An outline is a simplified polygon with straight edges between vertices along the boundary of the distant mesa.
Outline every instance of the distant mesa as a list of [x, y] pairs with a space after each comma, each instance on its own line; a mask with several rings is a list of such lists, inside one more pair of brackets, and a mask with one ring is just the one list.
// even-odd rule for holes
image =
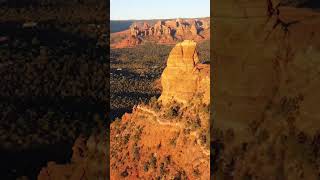
[[129, 37], [125, 39], [118, 43], [117, 42], [116, 48], [122, 48], [129, 47], [133, 47], [137, 45], [141, 44], [142, 40], [139, 38], [133, 37]]
[[135, 22], [131, 25], [128, 30], [116, 33], [113, 33], [113, 36], [116, 37], [123, 35], [127, 37], [119, 41], [116, 42], [111, 45], [114, 48], [132, 47], [136, 45], [140, 44], [144, 41], [151, 41], [163, 44], [174, 44], [180, 41], [190, 39], [188, 40], [200, 41], [204, 40], [209, 39], [210, 33], [210, 22], [209, 17], [205, 19], [185, 19], [187, 20], [180, 19], [163, 21], [161, 20], [157, 21], [153, 26], [146, 22], [140, 23]]

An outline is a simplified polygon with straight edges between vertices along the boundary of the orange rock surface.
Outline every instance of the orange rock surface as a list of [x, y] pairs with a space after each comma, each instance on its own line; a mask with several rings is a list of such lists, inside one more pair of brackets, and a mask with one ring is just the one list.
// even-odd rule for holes
[[211, 102], [209, 102], [210, 96], [210, 69], [209, 65], [201, 64], [199, 61], [198, 54], [196, 50], [196, 42], [190, 40], [186, 40], [181, 43], [178, 43], [171, 51], [167, 62], [167, 66], [161, 76], [162, 89], [162, 93], [159, 99], [165, 104], [169, 102], [173, 99], [179, 102], [183, 103], [187, 103], [194, 98], [200, 98], [207, 104]]
[[129, 29], [124, 31], [111, 34], [111, 39], [120, 39], [121, 36], [126, 38], [121, 40], [117, 40], [111, 44], [111, 48], [122, 48], [135, 46], [140, 44], [146, 41], [150, 41], [155, 42], [161, 44], [174, 44], [178, 42], [178, 41], [190, 39], [198, 42], [210, 39], [210, 22], [209, 18], [203, 18], [201, 19], [179, 19], [175, 20], [159, 21], [152, 26], [145, 22], [140, 26], [136, 23], [132, 24]]
[[[117, 120], [111, 124], [110, 145], [110, 178], [115, 180], [122, 179], [204, 179], [210, 179], [210, 155], [208, 143], [209, 141], [209, 113], [208, 108], [209, 98], [210, 84], [209, 75], [210, 69], [209, 65], [201, 64], [200, 65], [196, 50], [196, 43], [193, 41], [185, 41], [176, 45], [171, 52], [167, 62], [167, 66], [162, 75], [161, 80], [163, 91], [159, 101], [152, 104], [145, 105], [141, 104], [134, 107], [132, 114], [126, 113], [121, 120]], [[178, 106], [178, 110], [173, 109]]]

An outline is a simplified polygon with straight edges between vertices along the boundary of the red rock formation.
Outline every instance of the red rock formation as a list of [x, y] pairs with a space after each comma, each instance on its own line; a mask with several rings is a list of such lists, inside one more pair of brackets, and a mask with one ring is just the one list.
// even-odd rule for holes
[[183, 103], [187, 103], [197, 96], [196, 95], [203, 93], [203, 101], [208, 104], [210, 97], [209, 99], [210, 80], [209, 76], [210, 72], [209, 65], [200, 65], [196, 48], [196, 42], [188, 40], [186, 40], [181, 43], [177, 44], [172, 50], [170, 54], [167, 62], [167, 66], [164, 71], [161, 77], [162, 89], [162, 94], [159, 99], [164, 103], [169, 103], [173, 99]]
[[[130, 34], [127, 36], [132, 36], [133, 38], [129, 37], [122, 41], [111, 44], [111, 47], [116, 48], [131, 47], [139, 44], [143, 41], [149, 41], [149, 40], [164, 44], [174, 44], [180, 40], [194, 40], [198, 42], [204, 40], [208, 39], [210, 31], [208, 23], [209, 23], [209, 19], [195, 20], [189, 20], [176, 19], [178, 20], [159, 21], [153, 26], [151, 26], [145, 22], [140, 28], [135, 22], [130, 28]], [[111, 37], [111, 40], [116, 34], [115, 32]]]
[[119, 43], [118, 43], [112, 47], [117, 48], [132, 47], [133, 47], [142, 43], [141, 39], [136, 37], [130, 36], [132, 37], [128, 37], [123, 40]]
[[192, 24], [190, 31], [191, 31], [192, 35], [197, 36], [198, 34], [198, 30], [196, 26], [196, 24]]
[[165, 22], [165, 26], [170, 27], [175, 29], [177, 26], [177, 22], [174, 20], [170, 20]]
[[103, 135], [92, 135], [88, 140], [83, 137], [79, 137], [75, 142], [73, 148], [73, 152], [72, 159], [70, 164], [57, 164], [54, 162], [48, 162], [47, 167], [42, 168], [38, 176], [38, 180], [81, 180], [88, 179], [86, 180], [93, 179], [106, 179], [107, 169], [107, 138]]
[[[111, 124], [110, 145], [110, 179], [206, 179], [210, 179], [210, 160], [209, 147], [205, 145], [209, 140], [209, 112], [199, 107], [207, 107], [203, 102], [209, 102], [209, 100], [210, 82], [209, 78], [210, 66], [199, 64], [199, 60], [196, 51], [196, 43], [192, 41], [185, 41], [175, 46], [169, 56], [166, 70], [164, 70], [161, 81], [163, 89], [162, 96], [159, 98], [164, 102], [157, 105], [152, 104], [135, 106], [131, 114], [126, 113], [121, 120], [116, 121]], [[175, 106], [178, 105], [181, 109], [181, 116], [172, 114], [172, 106], [169, 101]], [[178, 103], [168, 99], [167, 96], [172, 96]], [[193, 123], [200, 124], [201, 127], [194, 128]], [[201, 94], [205, 96], [196, 96], [197, 92]], [[160, 109], [153, 107], [161, 105]], [[191, 101], [186, 104], [186, 99]], [[178, 91], [171, 88], [176, 87]], [[179, 103], [183, 101], [183, 106]]]

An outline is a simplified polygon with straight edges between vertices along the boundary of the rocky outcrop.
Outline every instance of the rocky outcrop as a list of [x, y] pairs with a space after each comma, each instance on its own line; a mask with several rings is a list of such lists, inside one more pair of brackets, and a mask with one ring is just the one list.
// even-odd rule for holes
[[[179, 41], [188, 39], [193, 40], [198, 42], [209, 39], [210, 35], [210, 22], [209, 18], [204, 18], [202, 19], [182, 19], [162, 21], [157, 21], [153, 26], [145, 22], [139, 24], [135, 23], [131, 25], [128, 31], [127, 36], [125, 39], [112, 44], [111, 43], [111, 47], [116, 48], [132, 47], [137, 45], [144, 41], [150, 41], [157, 42], [163, 44], [174, 44]], [[117, 38], [117, 34], [123, 33], [121, 32], [111, 34], [111, 38]]]
[[127, 113], [120, 119], [113, 122], [110, 127], [111, 131], [110, 138], [110, 179], [210, 179], [209, 124], [209, 100], [210, 82], [209, 75], [210, 69], [209, 65], [201, 64], [196, 52], [196, 42], [187, 40], [176, 45], [171, 52], [168, 59], [166, 68], [161, 76], [162, 94], [158, 101], [156, 100], [151, 101], [147, 104], [140, 104], [134, 107], [132, 113]]
[[[214, 43], [211, 47], [215, 50], [213, 55], [215, 71], [213, 76], [215, 101], [213, 101], [215, 109], [213, 126], [216, 130], [212, 137], [215, 147], [212, 151], [220, 151], [215, 163], [217, 163], [217, 171], [213, 173], [217, 179], [236, 179], [240, 178], [275, 179], [314, 179], [318, 176], [319, 160], [317, 152], [319, 151], [318, 140], [320, 127], [318, 123], [320, 115], [317, 109], [320, 96], [316, 93], [320, 88], [317, 76], [320, 63], [315, 60], [319, 58], [320, 50], [320, 38], [317, 33], [320, 29], [320, 14], [307, 9], [300, 9], [278, 6], [279, 0], [251, 0], [242, 3], [230, 0], [225, 1], [216, 1], [212, 4], [215, 20]], [[218, 145], [226, 148], [218, 150]], [[233, 168], [227, 168], [231, 163]]]
[[133, 36], [131, 37], [126, 38], [112, 47], [117, 48], [122, 48], [129, 47], [133, 47], [142, 43], [142, 40], [140, 38], [134, 37]]
[[186, 40], [181, 43], [178, 43], [171, 51], [167, 62], [167, 66], [164, 71], [161, 77], [162, 93], [159, 99], [165, 104], [166, 104], [174, 100], [185, 104], [189, 102], [194, 98], [200, 98], [203, 102], [207, 104], [209, 103], [210, 90], [210, 69], [209, 65], [201, 64], [199, 60], [198, 55], [196, 48], [196, 42], [190, 40]]
[[190, 30], [192, 34], [192, 35], [197, 36], [198, 34], [198, 29], [196, 24], [192, 24]]
[[38, 176], [38, 180], [66, 180], [99, 179], [106, 179], [107, 175], [107, 143], [108, 139], [105, 134], [101, 135], [91, 135], [88, 139], [81, 136], [76, 140], [74, 145], [72, 149], [73, 151], [71, 162], [70, 164], [58, 164], [54, 162], [48, 162], [47, 167], [42, 168], [42, 169]]

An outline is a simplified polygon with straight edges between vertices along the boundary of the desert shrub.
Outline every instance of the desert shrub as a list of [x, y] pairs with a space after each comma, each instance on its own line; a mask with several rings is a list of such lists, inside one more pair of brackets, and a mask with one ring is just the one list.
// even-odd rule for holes
[[166, 113], [166, 117], [169, 118], [174, 118], [179, 116], [179, 112], [181, 105], [174, 101], [173, 101], [169, 108], [167, 109]]
[[[150, 43], [145, 45], [138, 46], [134, 48], [112, 49], [110, 53], [111, 69], [110, 83], [112, 91], [111, 95], [111, 110], [114, 111], [118, 109], [126, 109], [130, 110], [133, 106], [140, 103], [141, 101], [145, 103], [150, 102], [150, 98], [160, 95], [160, 91], [154, 87], [154, 81], [159, 79], [166, 64], [165, 63], [168, 56], [172, 47], [161, 45], [154, 44]], [[112, 70], [118, 68], [124, 69], [121, 72]], [[160, 107], [156, 106], [155, 105], [154, 109], [156, 110]], [[150, 67], [155, 67], [151, 72]], [[140, 76], [143, 74], [145, 76]]]
[[210, 63], [210, 40], [207, 40], [202, 43], [199, 43], [198, 47], [197, 47], [199, 58], [201, 61], [201, 63]]
[[153, 98], [152, 96], [149, 103], [152, 108], [157, 102], [157, 99], [154, 95]]
[[160, 165], [160, 172], [161, 176], [165, 174], [165, 165], [166, 164], [162, 163]]
[[138, 127], [135, 134], [134, 133], [133, 139], [136, 143], [137, 142], [141, 139], [141, 135], [143, 130], [143, 127]]
[[199, 169], [195, 169], [193, 170], [193, 174], [195, 177], [199, 177], [201, 174], [200, 170]]
[[126, 134], [123, 139], [124, 144], [127, 144], [129, 142], [130, 138], [130, 134]]
[[147, 172], [148, 172], [150, 164], [149, 162], [145, 162], [144, 165], [144, 171]]
[[121, 173], [122, 178], [123, 177], [127, 177], [129, 174], [127, 170], [127, 169]]
[[168, 109], [167, 114], [166, 114], [168, 118], [173, 118], [178, 116], [178, 111], [174, 108], [172, 107]]
[[135, 160], [139, 161], [140, 159], [140, 147], [136, 146], [138, 145], [136, 143], [133, 147], [133, 154], [134, 160]]
[[174, 138], [170, 139], [170, 145], [174, 146], [175, 148], [176, 144], [176, 140], [177, 139]]
[[185, 171], [178, 171], [174, 177], [174, 180], [181, 180], [188, 179], [186, 175]]
[[157, 159], [152, 152], [150, 160], [150, 166], [155, 169], [157, 164]]
[[157, 113], [158, 112], [161, 110], [161, 102], [160, 104], [155, 96], [154, 96], [152, 97], [151, 98], [149, 104], [153, 110], [154, 109]]
[[186, 135], [190, 134], [191, 130], [190, 128], [185, 128], [183, 131], [184, 134]]
[[165, 156], [165, 160], [164, 161], [167, 165], [171, 163], [171, 157], [172, 156], [169, 155]]
[[210, 113], [210, 103], [209, 105], [203, 104], [199, 106], [200, 110], [200, 112], [209, 113]]
[[203, 131], [202, 131], [199, 138], [200, 138], [200, 141], [202, 145], [206, 144], [207, 142], [208, 141], [209, 141], [207, 134], [209, 134], [207, 132]]
[[179, 138], [180, 133], [179, 132], [171, 139], [170, 140], [170, 145], [171, 145], [175, 147], [177, 142], [178, 136]]
[[199, 116], [197, 115], [193, 121], [191, 122], [192, 124], [191, 125], [191, 129], [194, 130], [199, 129], [201, 126], [201, 120]]

